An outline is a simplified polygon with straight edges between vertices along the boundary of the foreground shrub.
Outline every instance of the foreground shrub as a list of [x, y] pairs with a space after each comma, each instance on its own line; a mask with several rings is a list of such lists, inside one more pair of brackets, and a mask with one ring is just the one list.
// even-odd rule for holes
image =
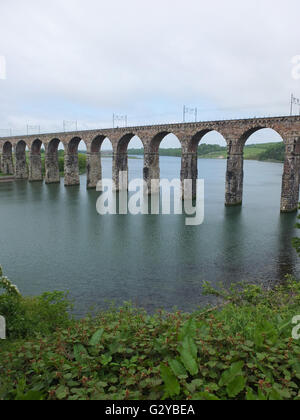
[[98, 400], [133, 399], [162, 399], [211, 400], [222, 399], [275, 400], [300, 399], [300, 343], [292, 338], [292, 318], [300, 313], [299, 297], [300, 291], [299, 283], [288, 277], [286, 284], [269, 291], [255, 286], [249, 286], [243, 291], [217, 292], [224, 300], [220, 307], [188, 314], [159, 312], [152, 316], [129, 305], [119, 309], [111, 309], [100, 314], [95, 318], [89, 317], [80, 321], [73, 321], [68, 328], [62, 327], [54, 333], [19, 342], [7, 342], [0, 352], [0, 399]]
[[3, 276], [2, 269], [0, 266], [0, 287], [4, 292], [0, 297], [0, 314], [5, 317], [7, 326], [7, 335], [8, 339], [32, 338], [39, 334], [47, 335], [52, 333], [59, 327], [68, 326], [70, 322], [70, 318], [69, 311], [72, 306], [68, 300], [66, 294], [61, 292], [46, 293], [37, 297], [22, 297], [19, 291], [7, 278]]

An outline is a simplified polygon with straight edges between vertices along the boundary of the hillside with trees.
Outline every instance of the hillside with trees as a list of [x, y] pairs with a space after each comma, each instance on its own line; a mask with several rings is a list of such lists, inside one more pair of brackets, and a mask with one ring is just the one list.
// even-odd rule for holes
[[[244, 151], [244, 158], [247, 160], [258, 160], [263, 161], [284, 162], [284, 153], [285, 147], [283, 142], [281, 143], [266, 143], [262, 144], [246, 145]], [[217, 145], [201, 144], [198, 148], [198, 155], [199, 159], [227, 159], [227, 148]], [[159, 151], [160, 156], [166, 156], [181, 157], [181, 148], [161, 148]], [[129, 149], [129, 155], [144, 155], [144, 150], [142, 149]]]

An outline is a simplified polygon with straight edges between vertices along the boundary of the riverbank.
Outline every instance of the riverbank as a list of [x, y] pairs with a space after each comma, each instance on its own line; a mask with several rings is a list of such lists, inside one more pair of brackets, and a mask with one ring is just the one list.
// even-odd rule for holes
[[[7, 316], [9, 335], [8, 340], [0, 344], [0, 400], [212, 400], [299, 400], [300, 372], [299, 358], [300, 342], [292, 338], [293, 318], [300, 313], [300, 283], [288, 277], [285, 285], [268, 290], [255, 286], [247, 286], [243, 291], [217, 292], [220, 304], [216, 307], [203, 309], [187, 314], [178, 311], [170, 313], [159, 311], [153, 316], [128, 304], [119, 309], [114, 308], [78, 321], [72, 320], [68, 314], [69, 304], [64, 296], [58, 293], [49, 293], [37, 298], [23, 298], [15, 294], [0, 296], [0, 312]], [[207, 293], [215, 293], [210, 287], [206, 286]], [[9, 314], [14, 308], [14, 318]]]

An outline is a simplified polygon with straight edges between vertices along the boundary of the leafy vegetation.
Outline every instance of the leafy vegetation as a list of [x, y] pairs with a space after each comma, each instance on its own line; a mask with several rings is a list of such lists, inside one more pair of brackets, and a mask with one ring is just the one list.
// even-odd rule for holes
[[271, 145], [267, 150], [260, 154], [259, 160], [266, 161], [266, 160], [283, 162], [285, 157], [285, 147], [284, 143], [276, 143], [278, 144]]
[[300, 284], [289, 276], [285, 284], [269, 291], [256, 286], [217, 291], [206, 285], [206, 293], [215, 294], [220, 301], [220, 306], [189, 314], [179, 312], [169, 313], [159, 311], [153, 316], [126, 303], [121, 309], [112, 308], [93, 317], [89, 316], [81, 320], [73, 320], [68, 315], [69, 302], [60, 294], [48, 294], [35, 298], [25, 298], [6, 289], [0, 300], [0, 313], [7, 317], [8, 328], [8, 340], [0, 342], [0, 400], [66, 400], [163, 399], [210, 400], [224, 399], [251, 400], [277, 400], [300, 399], [300, 346], [298, 341], [292, 339], [292, 318], [300, 312]]
[[72, 307], [71, 303], [66, 299], [67, 295], [60, 292], [46, 293], [37, 297], [22, 297], [16, 286], [13, 285], [2, 273], [2, 269], [0, 266], [0, 292], [1, 288], [5, 292], [0, 295], [0, 314], [5, 317], [7, 325], [7, 335], [10, 340], [25, 339], [36, 336], [36, 334], [41, 334], [45, 335], [53, 333], [56, 329], [58, 325], [64, 326], [68, 326], [70, 321], [69, 311]]

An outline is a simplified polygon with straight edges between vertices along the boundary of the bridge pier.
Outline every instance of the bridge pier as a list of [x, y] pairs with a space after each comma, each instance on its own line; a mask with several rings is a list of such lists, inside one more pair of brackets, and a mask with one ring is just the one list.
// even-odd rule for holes
[[53, 150], [51, 151], [47, 150], [49, 148], [46, 148], [45, 155], [45, 183], [48, 184], [56, 183], [60, 183], [60, 176], [59, 165], [58, 154], [58, 150]]
[[118, 191], [123, 191], [128, 189], [128, 156], [127, 152], [114, 152], [113, 155], [113, 166], [112, 173], [113, 179], [115, 186], [115, 190]]
[[77, 151], [75, 152], [71, 152], [65, 153], [64, 158], [64, 185], [67, 186], [73, 186], [80, 185], [79, 169], [78, 162], [78, 153]]
[[21, 141], [16, 147], [16, 151], [15, 155], [16, 159], [15, 170], [15, 175], [16, 179], [20, 180], [24, 179], [28, 179], [28, 169], [26, 159], [26, 143]]
[[41, 155], [40, 153], [36, 154], [37, 153], [32, 153], [30, 154], [29, 165], [29, 180], [30, 182], [41, 181], [43, 180], [42, 170], [42, 166]]
[[7, 153], [3, 153], [2, 155], [1, 164], [1, 172], [5, 175], [13, 175], [15, 171], [14, 172], [14, 167], [12, 151]]
[[102, 179], [102, 173], [101, 156], [101, 152], [90, 152], [92, 153], [87, 153], [86, 157], [87, 159], [86, 165], [87, 171], [87, 187], [88, 189], [95, 188], [100, 180]]
[[159, 152], [145, 152], [144, 161], [144, 168], [143, 172], [144, 180], [145, 181], [147, 185], [148, 191], [147, 191], [149, 195], [159, 193], [160, 187], [160, 175], [159, 156]]
[[300, 160], [300, 138], [296, 138], [293, 144], [288, 144], [286, 154], [284, 165], [284, 170], [282, 184], [281, 207], [281, 212], [284, 213], [290, 212], [297, 211], [299, 203], [299, 186], [300, 178], [299, 180]]
[[[181, 165], [181, 180], [182, 186], [183, 198], [189, 199], [193, 198], [192, 199], [196, 198], [197, 189], [198, 169], [198, 159], [197, 152], [193, 152], [195, 153], [184, 153], [182, 154]], [[192, 180], [192, 197], [188, 197], [185, 195], [184, 186], [184, 181], [187, 180]]]
[[227, 168], [226, 177], [226, 183], [225, 206], [233, 206], [242, 205], [243, 197], [244, 163], [243, 149], [244, 145], [232, 145], [232, 142], [230, 142], [228, 148]]

